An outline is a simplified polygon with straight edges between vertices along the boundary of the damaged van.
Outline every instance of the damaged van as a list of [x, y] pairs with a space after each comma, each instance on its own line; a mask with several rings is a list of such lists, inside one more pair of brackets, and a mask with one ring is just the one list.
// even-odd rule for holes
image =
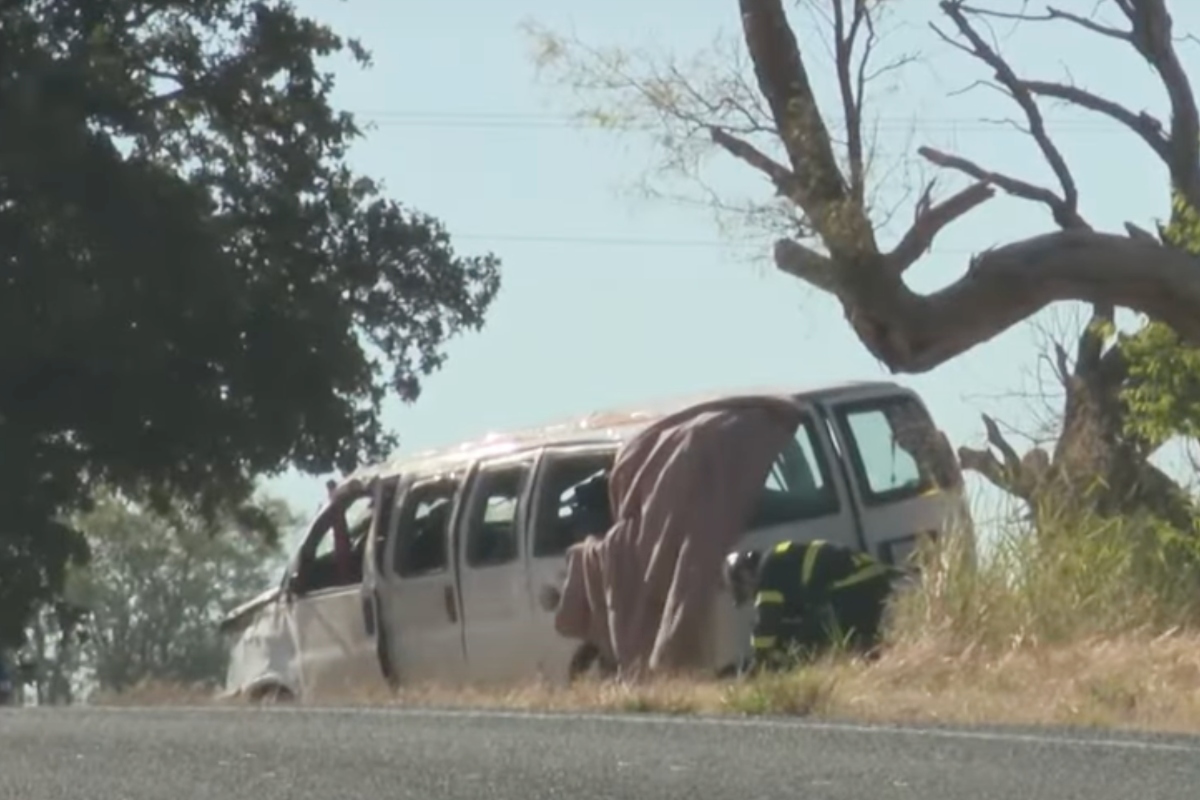
[[[783, 447], [774, 445], [761, 464], [726, 464], [730, 475], [753, 475], [749, 515], [736, 514], [735, 549], [766, 546], [779, 541], [822, 539], [846, 544], [894, 564], [904, 562], [922, 536], [972, 535], [958, 462], [916, 393], [892, 382], [866, 382], [808, 390], [730, 394], [649, 408], [595, 414], [533, 430], [505, 433], [363, 469], [347, 477], [331, 495], [296, 550], [280, 584], [231, 612], [221, 625], [232, 641], [225, 694], [252, 698], [296, 698], [421, 682], [457, 684], [569, 679], [587, 643], [560, 635], [542, 596], [567, 580], [567, 557], [581, 542], [603, 540], [619, 505], [606, 481], [627, 450], [660, 421], [698, 415], [686, 437], [675, 437], [674, 463], [684, 463], [708, 424], [714, 437], [740, 435], [728, 422], [740, 413], [736, 400], [760, 398], [786, 403], [791, 415]], [[714, 673], [746, 653], [751, 619], [736, 610], [723, 587], [717, 587], [707, 659]], [[721, 489], [682, 485], [678, 481], [669, 503], [709, 503], [702, 513], [720, 516]]]

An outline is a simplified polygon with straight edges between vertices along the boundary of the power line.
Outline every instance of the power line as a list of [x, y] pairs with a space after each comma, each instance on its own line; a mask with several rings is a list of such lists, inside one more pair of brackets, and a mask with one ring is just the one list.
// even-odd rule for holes
[[[580, 130], [596, 127], [584, 120], [566, 115], [508, 112], [417, 111], [412, 110], [359, 110], [354, 112], [356, 117], [376, 127], [389, 128], [544, 129]], [[883, 130], [905, 130], [916, 128], [921, 130], [980, 132], [1025, 136], [1029, 135], [1003, 119], [990, 120], [973, 117], [880, 117], [869, 121], [867, 127]], [[1057, 131], [1123, 135], [1127, 132], [1119, 125], [1100, 119], [1051, 120], [1050, 126]]]
[[[718, 240], [654, 238], [584, 235], [456, 233], [450, 230], [451, 239], [457, 241], [502, 242], [527, 244], [590, 245], [612, 247], [629, 247], [725, 250], [762, 250], [765, 254], [772, 245], [767, 241], [737, 243]], [[970, 255], [977, 251], [968, 249], [936, 248], [930, 254]]]
[[[519, 112], [430, 111], [394, 110], [368, 110], [353, 112], [359, 117], [382, 127], [537, 128], [579, 129], [589, 127], [587, 123], [565, 116]], [[452, 239], [459, 241], [556, 245], [582, 245], [612, 247], [725, 250], [758, 249], [765, 251], [770, 245], [764, 242], [736, 242], [716, 240], [652, 238], [599, 235], [570, 235], [491, 233], [459, 233], [451, 231]], [[1002, 123], [968, 118], [925, 118], [925, 124], [931, 121], [945, 126], [976, 125], [982, 130], [1028, 135]], [[1125, 132], [1118, 126], [1108, 125], [1101, 121], [1073, 121], [1064, 127], [1082, 130]], [[976, 252], [968, 249], [936, 248], [930, 254], [969, 255]], [[891, 118], [898, 127], [912, 125], [913, 121], [900, 118]], [[879, 119], [880, 128], [884, 126], [884, 119]]]

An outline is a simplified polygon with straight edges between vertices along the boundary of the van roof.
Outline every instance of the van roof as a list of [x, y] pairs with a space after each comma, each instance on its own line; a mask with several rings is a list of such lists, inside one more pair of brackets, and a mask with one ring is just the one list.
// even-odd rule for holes
[[367, 480], [379, 475], [409, 471], [421, 474], [433, 474], [450, 470], [463, 463], [482, 458], [500, 456], [553, 444], [622, 443], [656, 420], [695, 405], [716, 400], [761, 396], [818, 400], [852, 389], [876, 389], [894, 391], [908, 391], [905, 387], [890, 381], [848, 381], [806, 388], [786, 387], [716, 391], [648, 402], [641, 405], [595, 411], [535, 427], [492, 432], [477, 438], [442, 447], [402, 455], [379, 464], [362, 467], [347, 477]]

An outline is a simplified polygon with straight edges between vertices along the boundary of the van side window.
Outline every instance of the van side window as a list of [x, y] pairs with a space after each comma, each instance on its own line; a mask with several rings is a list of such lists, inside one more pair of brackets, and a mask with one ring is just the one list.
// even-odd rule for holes
[[483, 567], [501, 565], [515, 561], [519, 554], [519, 505], [526, 487], [531, 468], [529, 462], [486, 469], [479, 476], [466, 535], [466, 564], [472, 567]]
[[563, 555], [569, 547], [590, 535], [603, 536], [612, 525], [612, 514], [608, 504], [607, 473], [614, 463], [615, 451], [554, 456], [546, 461], [547, 470], [540, 489], [538, 507], [534, 516], [532, 557], [551, 557]]
[[850, 441], [853, 465], [864, 496], [874, 503], [892, 502], [916, 496], [935, 487], [934, 470], [937, 461], [938, 433], [928, 415], [916, 401], [906, 396], [895, 396], [847, 404], [839, 409], [838, 415], [843, 435]]
[[373, 495], [366, 494], [353, 500], [344, 513], [345, 525], [351, 557], [347, 572], [343, 574], [339, 569], [335, 544], [335, 518], [332, 512], [315, 527], [300, 549], [299, 564], [300, 585], [305, 594], [337, 587], [353, 586], [361, 583], [363, 576], [363, 559], [367, 537], [372, 517]]
[[402, 577], [415, 577], [443, 572], [449, 568], [449, 554], [450, 524], [458, 487], [457, 480], [444, 480], [413, 486], [409, 491], [400, 514], [393, 565], [396, 573]]
[[817, 518], [837, 513], [840, 505], [830, 477], [829, 463], [816, 436], [814, 423], [806, 418], [798, 428], [795, 435], [773, 461], [762, 496], [750, 522], [751, 529]]

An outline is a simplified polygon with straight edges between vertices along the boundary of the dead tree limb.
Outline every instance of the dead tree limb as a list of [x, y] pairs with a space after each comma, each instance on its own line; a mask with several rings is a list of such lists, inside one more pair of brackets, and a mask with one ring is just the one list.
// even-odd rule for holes
[[[1051, 212], [1064, 230], [1013, 242], [977, 255], [960, 279], [940, 291], [920, 295], [904, 284], [902, 267], [914, 249], [898, 248], [904, 257], [892, 258], [880, 251], [867, 215], [841, 171], [799, 47], [780, 0], [739, 0], [745, 40], [754, 65], [756, 81], [773, 117], [796, 181], [795, 201], [816, 231], [828, 255], [788, 239], [776, 243], [775, 254], [778, 267], [837, 296], [862, 343], [893, 372], [923, 373], [988, 340], [1057, 301], [1084, 301], [1100, 308], [1127, 307], [1170, 325], [1189, 343], [1200, 344], [1200, 261], [1153, 241], [1091, 230], [1078, 219], [1077, 194], [1061, 155], [1051, 144], [1038, 143], [1060, 181], [1062, 192]], [[1186, 133], [1197, 129], [1189, 85], [1174, 54], [1164, 0], [1120, 0], [1131, 22], [1131, 40], [1167, 83], [1173, 110], [1170, 143], [1172, 177], [1181, 188], [1196, 187], [1195, 196], [1200, 199], [1195, 163], [1200, 137], [1193, 135], [1183, 148]], [[940, 6], [952, 21], [971, 11], [960, 2], [945, 0]], [[992, 67], [1002, 81], [1007, 76], [1031, 98], [1013, 71]], [[974, 195], [959, 216], [985, 202], [982, 192]], [[910, 231], [908, 237], [920, 244], [922, 235]], [[979, 181], [1004, 189], [994, 178]]]

